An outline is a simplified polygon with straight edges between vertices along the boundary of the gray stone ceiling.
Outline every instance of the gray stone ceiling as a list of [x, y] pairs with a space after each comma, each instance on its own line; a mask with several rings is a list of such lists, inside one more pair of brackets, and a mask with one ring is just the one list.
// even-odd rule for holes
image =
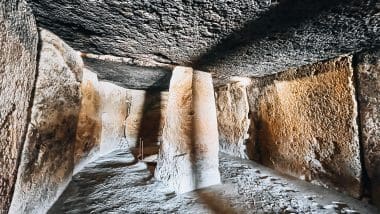
[[[30, 0], [39, 26], [49, 29], [65, 40], [74, 48], [86, 53], [110, 55], [135, 59], [150, 59], [158, 63], [188, 65], [201, 70], [212, 72], [216, 83], [223, 83], [232, 76], [256, 77], [276, 73], [290, 67], [298, 66], [369, 48], [378, 48], [380, 41], [380, 4], [378, 0], [280, 0], [275, 2], [267, 0], [132, 0]], [[137, 68], [138, 78], [131, 78], [130, 83], [125, 83], [134, 74], [131, 66], [116, 64], [114, 68], [110, 69], [113, 65], [109, 63], [90, 63], [90, 67], [103, 72], [102, 77], [114, 81], [121, 81], [127, 86], [135, 88], [159, 87], [160, 83], [158, 76], [165, 74], [156, 74], [151, 70], [142, 73], [141, 68]], [[158, 68], [156, 72], [163, 72]], [[108, 70], [113, 73], [107, 75]], [[162, 87], [166, 84], [163, 80]]]

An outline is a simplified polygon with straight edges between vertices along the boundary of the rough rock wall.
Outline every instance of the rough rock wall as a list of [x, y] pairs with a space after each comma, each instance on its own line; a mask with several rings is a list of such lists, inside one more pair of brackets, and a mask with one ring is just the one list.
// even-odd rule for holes
[[215, 104], [211, 75], [196, 71], [194, 74], [192, 68], [180, 67], [176, 67], [173, 72], [169, 90], [166, 121], [163, 132], [163, 142], [161, 146], [155, 176], [179, 193], [187, 192], [202, 187], [219, 183], [220, 181], [218, 166], [218, 152], [219, 148]]
[[101, 105], [101, 99], [98, 88], [99, 86], [98, 79], [96, 74], [84, 68], [81, 89], [82, 97], [76, 136], [75, 150], [75, 154], [74, 161], [76, 166], [81, 161], [89, 157], [94, 152], [99, 151], [99, 147], [101, 138], [101, 127], [102, 129], [100, 109]]
[[13, 192], [22, 149], [25, 138], [28, 118], [29, 108], [31, 101], [31, 97], [35, 82], [37, 62], [37, 48], [38, 36], [34, 18], [30, 9], [23, 0], [6, 0], [0, 2], [0, 100], [0, 198], [0, 213], [6, 213], [9, 208]]
[[[362, 170], [360, 156], [360, 149], [358, 137], [358, 128], [356, 120], [357, 114], [357, 107], [355, 96], [351, 57], [341, 57], [333, 60], [317, 63], [286, 71], [276, 75], [253, 79], [251, 84], [247, 88], [247, 93], [241, 92], [242, 87], [230, 85], [219, 89], [217, 96], [217, 105], [220, 109], [218, 116], [222, 144], [231, 144], [235, 147], [237, 140], [225, 141], [222, 136], [227, 136], [232, 140], [234, 135], [241, 138], [248, 132], [248, 143], [245, 148], [249, 157], [277, 170], [316, 183], [326, 186], [333, 187], [357, 197], [362, 194]], [[235, 119], [238, 115], [245, 120], [251, 119], [249, 127], [244, 123]], [[245, 98], [241, 96], [248, 96], [249, 112], [246, 108]], [[236, 96], [235, 101], [230, 103], [232, 95]]]
[[249, 136], [248, 132], [250, 124], [249, 111], [248, 99], [247, 94], [247, 86], [239, 82], [235, 82], [222, 87], [219, 87], [216, 91], [216, 97], [217, 113], [219, 136], [220, 149], [223, 152], [243, 158], [248, 158], [246, 144]]
[[275, 77], [267, 77], [268, 84], [260, 88], [260, 96], [257, 103], [258, 143], [260, 159], [263, 164], [292, 175], [323, 185], [337, 188], [356, 197], [360, 197], [362, 186], [361, 179], [362, 169], [360, 159], [360, 149], [358, 137], [358, 129], [356, 121], [357, 110], [354, 87], [352, 81], [351, 57], [342, 57], [331, 61], [323, 62], [301, 67], [296, 70], [289, 70]]
[[166, 108], [167, 102], [168, 92], [151, 91], [135, 90], [128, 89], [127, 94], [130, 107], [128, 116], [126, 120], [126, 127], [125, 132], [126, 138], [129, 143], [132, 147], [137, 146], [140, 138], [144, 141], [144, 145], [150, 146], [151, 145], [157, 145], [158, 142], [162, 142], [162, 134], [166, 116]]
[[372, 201], [380, 208], [380, 50], [375, 51], [370, 51], [359, 54], [356, 60], [356, 66], [358, 85], [358, 96], [360, 115], [359, 114], [361, 134], [361, 142], [362, 144], [364, 161], [367, 174], [370, 180], [370, 189], [372, 196]]
[[23, 151], [10, 213], [45, 213], [49, 207], [61, 192], [70, 179], [72, 175], [74, 164], [74, 152], [75, 136], [78, 118], [81, 97], [80, 94], [80, 82], [82, 74], [83, 62], [79, 55], [56, 36], [45, 30], [40, 31], [41, 44], [40, 55], [38, 67], [38, 74], [32, 109], [31, 110], [31, 118]]

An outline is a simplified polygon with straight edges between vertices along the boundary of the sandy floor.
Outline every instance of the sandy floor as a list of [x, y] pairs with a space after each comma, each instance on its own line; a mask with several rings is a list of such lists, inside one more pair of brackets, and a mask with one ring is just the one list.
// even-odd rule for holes
[[153, 178], [148, 166], [144, 163], [135, 161], [131, 153], [123, 151], [115, 151], [94, 161], [74, 176], [72, 181], [62, 195], [50, 210], [50, 214], [65, 213], [175, 213], [313, 213], [379, 213], [376, 209], [360, 201], [353, 199], [335, 191], [326, 189], [282, 175], [267, 168], [250, 161], [243, 160], [223, 154], [220, 155], [220, 168], [223, 184], [210, 187], [178, 196]]

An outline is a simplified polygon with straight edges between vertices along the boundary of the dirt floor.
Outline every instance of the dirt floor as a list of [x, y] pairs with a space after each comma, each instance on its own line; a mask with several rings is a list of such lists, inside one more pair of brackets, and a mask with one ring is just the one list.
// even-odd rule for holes
[[291, 177], [282, 175], [272, 170], [247, 160], [238, 159], [224, 154], [220, 154], [220, 170], [223, 184], [184, 194], [178, 195], [153, 178], [151, 167], [142, 162], [137, 162], [131, 152], [121, 151], [115, 151], [105, 156], [101, 157], [88, 165], [75, 175], [65, 191], [49, 211], [50, 214], [66, 213], [163, 213], [301, 213], [379, 213], [375, 208], [361, 201], [356, 200], [335, 191], [326, 189]]

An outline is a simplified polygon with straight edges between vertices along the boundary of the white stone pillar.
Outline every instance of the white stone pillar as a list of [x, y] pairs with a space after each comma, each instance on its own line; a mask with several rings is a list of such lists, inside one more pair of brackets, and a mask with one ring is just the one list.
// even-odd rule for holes
[[212, 82], [212, 78], [210, 73], [199, 71], [194, 71], [193, 76], [192, 99], [193, 97], [193, 137], [194, 153], [193, 162], [195, 162], [195, 168], [196, 182], [196, 188], [200, 188], [221, 183], [220, 182], [219, 163], [218, 155], [219, 149], [218, 130], [217, 126], [216, 105], [214, 94], [214, 90]]
[[199, 188], [220, 183], [220, 177], [218, 169], [218, 138], [216, 114], [215, 103], [211, 75], [203, 72], [197, 71], [193, 74], [193, 69], [185, 67], [176, 67], [173, 72], [172, 78], [170, 84], [167, 108], [167, 115], [166, 122], [163, 133], [163, 142], [161, 146], [156, 172], [156, 177], [171, 187], [178, 193], [184, 193]]

